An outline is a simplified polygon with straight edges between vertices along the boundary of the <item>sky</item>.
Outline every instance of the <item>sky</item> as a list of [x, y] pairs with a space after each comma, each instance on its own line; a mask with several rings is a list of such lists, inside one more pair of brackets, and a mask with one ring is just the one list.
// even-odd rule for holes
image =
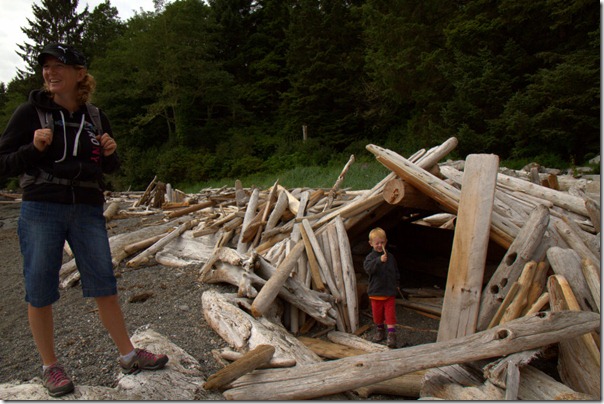
[[[18, 68], [23, 69], [25, 66], [22, 60], [15, 52], [19, 50], [17, 45], [29, 40], [22, 31], [20, 27], [29, 27], [28, 18], [33, 21], [32, 5], [35, 4], [41, 5], [41, 0], [0, 0], [0, 82], [7, 84], [16, 77]], [[110, 0], [111, 5], [117, 8], [119, 18], [126, 21], [137, 12], [154, 10], [153, 0]], [[88, 4], [90, 11], [105, 0], [80, 0], [78, 10], [79, 12]]]

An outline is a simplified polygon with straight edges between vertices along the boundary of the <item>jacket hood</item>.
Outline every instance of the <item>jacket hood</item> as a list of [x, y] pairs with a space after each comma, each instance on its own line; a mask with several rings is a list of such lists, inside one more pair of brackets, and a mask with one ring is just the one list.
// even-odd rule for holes
[[34, 90], [30, 92], [28, 101], [35, 106], [40, 108], [44, 110], [51, 110], [49, 111], [58, 110], [62, 109], [59, 105], [55, 103], [46, 91], [38, 89], [39, 90]]

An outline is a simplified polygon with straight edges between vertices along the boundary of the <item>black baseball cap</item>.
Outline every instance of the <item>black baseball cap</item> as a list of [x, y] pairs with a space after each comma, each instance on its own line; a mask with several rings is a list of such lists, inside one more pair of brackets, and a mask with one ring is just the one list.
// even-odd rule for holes
[[78, 50], [75, 48], [73, 46], [61, 43], [52, 43], [45, 46], [40, 53], [38, 57], [38, 61], [41, 66], [43, 66], [45, 58], [47, 55], [53, 56], [60, 60], [63, 63], [67, 65], [79, 65], [87, 67], [86, 57]]

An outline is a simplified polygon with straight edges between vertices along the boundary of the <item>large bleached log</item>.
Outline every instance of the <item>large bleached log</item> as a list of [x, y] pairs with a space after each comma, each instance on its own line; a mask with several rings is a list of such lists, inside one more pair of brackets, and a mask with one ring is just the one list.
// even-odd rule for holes
[[[367, 150], [374, 154], [377, 160], [385, 166], [390, 169], [400, 177], [430, 197], [443, 206], [451, 213], [456, 213], [459, 205], [460, 191], [456, 188], [392, 151], [371, 144], [366, 146]], [[506, 220], [494, 211], [491, 216], [491, 238], [499, 244], [506, 248], [512, 243], [518, 232], [518, 228], [511, 221]]]
[[[574, 390], [597, 397], [601, 396], [600, 361], [600, 352], [591, 332], [566, 338], [559, 342], [558, 367], [558, 372], [562, 381]], [[561, 310], [575, 310], [584, 314], [586, 311], [581, 311], [570, 286], [564, 276], [554, 275], [548, 278], [548, 289], [550, 296], [550, 304], [553, 312], [561, 312]]]
[[489, 239], [490, 219], [493, 207], [494, 195], [499, 159], [494, 155], [469, 155], [466, 160], [461, 194], [451, 256], [437, 341], [444, 341], [475, 333], [476, 328]]
[[547, 374], [532, 366], [525, 366], [520, 369], [520, 383], [518, 393], [518, 399], [525, 401], [543, 401], [566, 400], [574, 401], [577, 400], [587, 400], [591, 401], [599, 399], [594, 396], [578, 392], [572, 389], [564, 384], [559, 382]]
[[596, 266], [599, 271], [600, 265], [599, 257], [592, 253], [590, 249], [586, 245], [580, 237], [568, 224], [561, 220], [554, 220], [554, 225], [556, 229], [561, 236], [574, 251], [578, 254], [580, 258], [584, 259], [588, 259]]
[[517, 190], [530, 195], [548, 200], [552, 202], [556, 205], [572, 212], [574, 212], [586, 217], [589, 216], [583, 199], [565, 192], [554, 190], [550, 188], [534, 184], [528, 181], [510, 176], [500, 173], [498, 176], [498, 183], [512, 189]]
[[278, 266], [276, 271], [271, 277], [254, 300], [252, 307], [252, 314], [256, 317], [260, 317], [269, 307], [278, 294], [283, 284], [286, 282], [297, 263], [300, 256], [303, 252], [305, 247], [303, 241], [299, 241], [291, 250], [282, 263]]
[[287, 400], [308, 399], [346, 391], [392, 378], [418, 370], [495, 357], [551, 344], [569, 338], [596, 330], [600, 323], [599, 315], [588, 312], [564, 311], [566, 312], [544, 313], [511, 321], [505, 325], [464, 337], [443, 342], [422, 345], [379, 353], [374, 353], [331, 361], [302, 366], [284, 370], [270, 370], [256, 371], [235, 381], [232, 388], [222, 393], [227, 399], [240, 400]]
[[[96, 386], [88, 386], [76, 385], [74, 392], [61, 398], [67, 400], [83, 400], [102, 401], [106, 400], [133, 401], [149, 400], [153, 401], [174, 400], [180, 401], [199, 400], [203, 382], [203, 374], [198, 361], [179, 347], [173, 344], [164, 336], [150, 329], [140, 329], [135, 332], [131, 339], [136, 346], [155, 352], [161, 352], [167, 354], [170, 360], [164, 369], [152, 372], [144, 371], [134, 375], [118, 375], [116, 387], [112, 388]], [[0, 397], [4, 400], [52, 400], [39, 378], [35, 378], [27, 384], [0, 384]]]
[[[390, 350], [386, 346], [368, 341], [354, 335], [337, 331], [331, 331], [326, 335], [331, 342], [311, 338], [299, 337], [301, 341], [316, 353], [321, 356], [330, 359], [337, 359], [364, 354], [370, 352], [382, 352]], [[421, 370], [377, 383], [355, 389], [355, 392], [362, 398], [367, 398], [372, 395], [377, 394], [382, 394], [395, 395], [407, 397], [419, 397], [420, 392], [426, 370]]]
[[541, 244], [543, 236], [549, 222], [549, 211], [547, 207], [539, 205], [533, 212], [506, 253], [498, 267], [483, 290], [477, 324], [477, 330], [483, 330], [487, 328], [509, 290], [519, 277], [524, 266], [528, 262], [534, 259], [533, 254]]
[[155, 254], [163, 248], [169, 243], [182, 235], [186, 231], [198, 224], [198, 219], [194, 219], [181, 224], [179, 227], [168, 234], [134, 258], [130, 260], [127, 264], [127, 266], [133, 268], [137, 268], [144, 264], [148, 263], [152, 258], [154, 254]]
[[592, 295], [593, 300], [599, 313], [601, 309], [600, 305], [601, 295], [601, 283], [600, 272], [596, 266], [588, 259], [582, 259], [581, 264], [582, 272], [587, 283], [590, 291]]
[[274, 360], [288, 359], [294, 359], [298, 365], [320, 362], [321, 360], [318, 356], [302, 344], [282, 326], [271, 322], [265, 316], [257, 319], [240, 309], [238, 305], [242, 300], [230, 295], [221, 294], [214, 291], [205, 291], [202, 296], [202, 304], [204, 317], [210, 326], [230, 345], [239, 351], [246, 352], [260, 345], [271, 345], [275, 347]]
[[[322, 299], [318, 292], [311, 290], [294, 278], [288, 278], [278, 293], [278, 296], [306, 313], [321, 323], [330, 326], [335, 324], [335, 314], [331, 304]], [[241, 285], [244, 272], [241, 266], [246, 257], [227, 247], [222, 247], [207, 261], [212, 264], [204, 266], [200, 273], [199, 280], [205, 283], [226, 283], [236, 286]], [[250, 273], [246, 275], [251, 283], [261, 290], [276, 269], [262, 257], [257, 257], [258, 268], [255, 273]]]
[[572, 289], [572, 291], [578, 302], [580, 309], [585, 310], [592, 311], [596, 310], [597, 306], [593, 299], [591, 292], [581, 269], [581, 260], [578, 254], [574, 250], [557, 247], [550, 247], [547, 252], [547, 257], [554, 273], [565, 277]]
[[357, 288], [356, 277], [353, 261], [350, 243], [346, 231], [345, 226], [341, 217], [335, 217], [335, 224], [338, 242], [338, 248], [336, 253], [339, 252], [339, 257], [342, 267], [342, 274], [346, 298], [345, 304], [348, 314], [348, 318], [350, 322], [350, 331], [355, 332], [359, 326], [359, 314]]

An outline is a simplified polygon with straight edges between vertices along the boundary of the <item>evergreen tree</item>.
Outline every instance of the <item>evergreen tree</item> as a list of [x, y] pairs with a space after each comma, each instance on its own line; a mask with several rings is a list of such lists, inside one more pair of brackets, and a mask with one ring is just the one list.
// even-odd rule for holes
[[19, 70], [18, 76], [21, 78], [26, 75], [35, 73], [38, 64], [37, 57], [43, 46], [52, 42], [59, 42], [68, 43], [81, 49], [84, 29], [84, 22], [88, 15], [88, 6], [80, 13], [77, 12], [79, 0], [41, 0], [41, 7], [34, 3], [32, 6], [33, 21], [28, 18], [29, 28], [22, 27], [22, 31], [32, 42], [28, 42], [18, 45], [20, 51], [17, 52], [26, 63], [26, 70]]
[[353, 10], [355, 2], [336, 0], [302, 0], [296, 2], [292, 10], [291, 23], [287, 33], [287, 39], [289, 46], [287, 54], [288, 78], [291, 87], [283, 96], [282, 113], [287, 121], [287, 129], [292, 133], [300, 133], [302, 125], [308, 125], [309, 135], [330, 148], [342, 150], [353, 140], [364, 135], [361, 118], [363, 107], [362, 89], [365, 78], [363, 74], [361, 31], [359, 22]]

